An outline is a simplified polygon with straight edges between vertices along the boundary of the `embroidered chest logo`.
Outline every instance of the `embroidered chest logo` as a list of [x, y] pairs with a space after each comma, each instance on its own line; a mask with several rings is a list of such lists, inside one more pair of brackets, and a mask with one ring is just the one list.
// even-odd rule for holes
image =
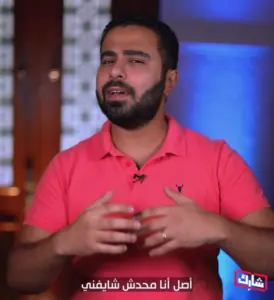
[[178, 185], [176, 184], [177, 189], [180, 194], [182, 191], [183, 185]]

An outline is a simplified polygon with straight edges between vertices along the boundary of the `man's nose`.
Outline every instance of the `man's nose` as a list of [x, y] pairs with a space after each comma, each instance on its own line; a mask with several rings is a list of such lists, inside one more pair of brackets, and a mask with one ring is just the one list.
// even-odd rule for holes
[[111, 79], [125, 79], [126, 75], [125, 74], [125, 69], [122, 63], [115, 63], [110, 70], [110, 71], [109, 75]]

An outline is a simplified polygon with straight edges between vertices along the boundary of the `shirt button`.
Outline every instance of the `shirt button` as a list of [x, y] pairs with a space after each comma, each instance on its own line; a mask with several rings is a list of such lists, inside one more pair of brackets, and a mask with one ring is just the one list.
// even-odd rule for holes
[[128, 160], [126, 163], [127, 168], [128, 167], [132, 166], [131, 165], [131, 164]]

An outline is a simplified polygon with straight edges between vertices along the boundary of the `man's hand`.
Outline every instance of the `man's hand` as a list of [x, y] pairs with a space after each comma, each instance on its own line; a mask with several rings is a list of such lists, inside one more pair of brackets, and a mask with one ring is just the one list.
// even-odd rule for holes
[[[166, 195], [178, 204], [174, 206], [158, 207], [148, 209], [142, 212], [139, 220], [144, 223], [141, 231], [146, 233], [153, 232], [153, 234], [146, 238], [143, 246], [147, 248], [153, 248], [150, 252], [150, 256], [162, 255], [179, 248], [195, 248], [207, 244], [213, 244], [218, 242], [225, 238], [225, 234], [222, 226], [221, 217], [212, 213], [206, 211], [201, 208], [193, 201], [185, 197], [181, 194], [168, 188], [165, 188]], [[149, 221], [144, 220], [149, 218]]]
[[[112, 196], [112, 192], [108, 192], [102, 197], [84, 211], [76, 221], [58, 234], [56, 235], [55, 244], [56, 252], [61, 255], [72, 256], [70, 255], [85, 256], [99, 253], [110, 254], [119, 254], [124, 253], [127, 249], [127, 244], [134, 243], [136, 240], [136, 235], [133, 233], [140, 228], [140, 223], [137, 221], [130, 218], [134, 209], [131, 206], [123, 204], [112, 204], [108, 203]], [[126, 217], [109, 217], [106, 215], [112, 215], [114, 214], [123, 215]]]

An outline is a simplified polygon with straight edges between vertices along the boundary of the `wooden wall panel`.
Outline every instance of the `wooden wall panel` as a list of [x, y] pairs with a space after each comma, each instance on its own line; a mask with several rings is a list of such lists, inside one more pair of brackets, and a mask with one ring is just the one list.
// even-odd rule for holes
[[15, 164], [15, 185], [22, 187], [25, 185], [26, 180], [37, 183], [49, 161], [59, 151], [60, 129], [61, 83], [60, 79], [54, 82], [50, 81], [50, 75], [53, 76], [59, 73], [49, 73], [55, 70], [61, 71], [62, 35], [62, 13], [63, 5], [61, 0], [21, 0], [15, 2], [15, 38], [14, 42], [15, 52], [15, 95], [14, 99], [15, 117], [15, 155], [14, 160]]

